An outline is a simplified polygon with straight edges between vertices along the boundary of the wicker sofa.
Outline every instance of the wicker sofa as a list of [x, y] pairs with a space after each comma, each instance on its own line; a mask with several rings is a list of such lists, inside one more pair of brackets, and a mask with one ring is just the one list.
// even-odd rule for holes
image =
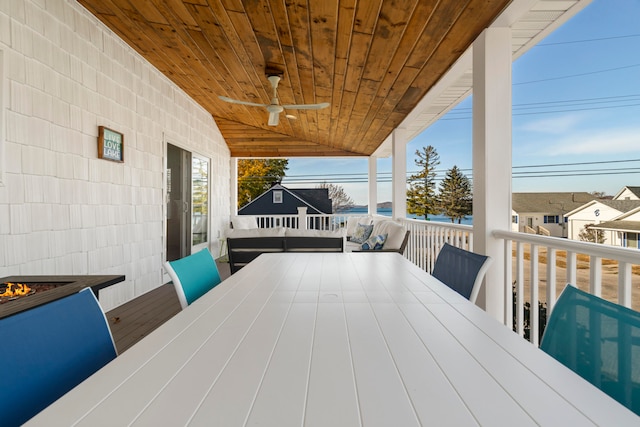
[[227, 234], [227, 248], [231, 274], [235, 273], [244, 266], [263, 253], [284, 252], [344, 252], [345, 235], [342, 230], [336, 232], [313, 230], [302, 230], [287, 228], [256, 228], [254, 229], [232, 229]]
[[[345, 251], [350, 252], [398, 252], [403, 255], [407, 245], [409, 236], [409, 231], [401, 224], [391, 219], [368, 216], [348, 217], [346, 228], [346, 238]], [[381, 245], [375, 245], [381, 241]]]

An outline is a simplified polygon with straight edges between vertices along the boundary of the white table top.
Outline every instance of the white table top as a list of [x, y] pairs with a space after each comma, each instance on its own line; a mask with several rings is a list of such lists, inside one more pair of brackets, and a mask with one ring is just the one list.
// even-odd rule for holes
[[465, 426], [469, 425], [504, 426], [548, 425], [561, 426], [607, 425], [638, 425], [638, 417], [399, 255], [394, 253], [288, 253], [263, 255], [187, 308], [33, 419], [29, 425], [140, 426], [332, 426]]

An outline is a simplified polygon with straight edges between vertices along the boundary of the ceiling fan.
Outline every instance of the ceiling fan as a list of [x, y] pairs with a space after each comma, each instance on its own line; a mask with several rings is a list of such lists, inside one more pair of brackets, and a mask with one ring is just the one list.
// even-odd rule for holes
[[279, 122], [279, 113], [283, 112], [286, 109], [322, 109], [327, 107], [330, 105], [328, 102], [315, 104], [302, 104], [280, 105], [277, 95], [277, 88], [281, 77], [278, 75], [273, 74], [269, 75], [266, 75], [273, 89], [273, 96], [270, 104], [263, 104], [233, 99], [225, 96], [219, 96], [220, 99], [227, 102], [237, 104], [260, 107], [265, 107], [269, 114], [268, 126], [277, 126]]

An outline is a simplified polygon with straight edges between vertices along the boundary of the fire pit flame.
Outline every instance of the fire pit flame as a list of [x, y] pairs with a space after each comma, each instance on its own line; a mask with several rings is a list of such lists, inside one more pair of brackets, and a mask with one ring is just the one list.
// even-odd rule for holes
[[6, 288], [4, 292], [0, 294], [0, 297], [12, 298], [17, 297], [28, 295], [32, 292], [31, 288], [25, 284], [6, 283]]

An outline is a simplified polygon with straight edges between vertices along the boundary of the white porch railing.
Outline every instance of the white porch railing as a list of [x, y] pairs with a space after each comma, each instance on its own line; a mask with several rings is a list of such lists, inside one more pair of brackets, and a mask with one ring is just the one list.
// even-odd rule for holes
[[[540, 301], [544, 312], [550, 313], [559, 294], [566, 284], [572, 284], [590, 293], [631, 308], [638, 310], [639, 306], [640, 268], [640, 251], [637, 250], [559, 238], [506, 231], [495, 231], [493, 236], [504, 240], [505, 248], [505, 283], [514, 283], [516, 300], [513, 306], [513, 292], [509, 289], [505, 289], [505, 325], [512, 327], [514, 309], [518, 334], [524, 335], [526, 302], [530, 303], [529, 317], [530, 341], [537, 346], [541, 333], [540, 310], [536, 310], [534, 302]], [[603, 271], [605, 267], [608, 271], [604, 280]]]
[[[505, 288], [505, 315], [504, 324], [537, 345], [543, 328], [546, 312], [550, 313], [559, 294], [568, 282], [588, 292], [636, 310], [640, 309], [640, 251], [605, 245], [510, 231], [497, 231], [492, 234], [505, 242], [505, 283], [514, 284]], [[400, 219], [401, 223], [411, 232], [404, 256], [426, 271], [431, 272], [439, 250], [445, 242], [458, 247], [473, 251], [473, 226], [441, 222], [406, 219]], [[281, 227], [335, 230], [344, 227], [349, 216], [362, 216], [362, 214], [304, 215], [275, 215], [256, 216], [261, 228]], [[603, 277], [603, 268], [607, 268], [606, 281]], [[536, 310], [539, 301], [541, 309]]]
[[473, 230], [472, 226], [441, 222], [407, 219], [397, 220], [404, 225], [410, 232], [405, 257], [426, 271], [431, 272], [438, 254], [445, 242], [457, 247], [472, 251], [473, 249]]

